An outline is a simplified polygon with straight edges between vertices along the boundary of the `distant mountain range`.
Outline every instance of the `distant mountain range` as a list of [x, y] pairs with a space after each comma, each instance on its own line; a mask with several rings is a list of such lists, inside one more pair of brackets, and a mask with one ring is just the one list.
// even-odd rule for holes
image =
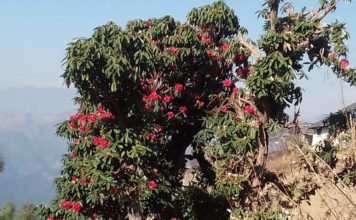
[[75, 96], [75, 91], [63, 88], [13, 88], [9, 89], [0, 89], [0, 153], [3, 157], [5, 162], [4, 172], [0, 173], [0, 208], [9, 200], [14, 202], [18, 208], [24, 203], [29, 202], [37, 204], [50, 202], [55, 196], [55, 189], [52, 182], [54, 178], [58, 176], [61, 166], [61, 155], [66, 152], [66, 142], [55, 135], [56, 125], [66, 119], [69, 115], [74, 113], [76, 108], [72, 100]]

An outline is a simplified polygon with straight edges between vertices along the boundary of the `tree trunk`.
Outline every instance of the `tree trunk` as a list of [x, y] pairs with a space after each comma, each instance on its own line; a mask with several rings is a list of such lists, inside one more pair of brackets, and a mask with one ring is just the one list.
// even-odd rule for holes
[[257, 136], [258, 148], [258, 152], [256, 160], [255, 175], [253, 179], [252, 178], [252, 183], [251, 185], [253, 189], [262, 185], [260, 175], [264, 167], [265, 167], [268, 153], [268, 133], [264, 126], [265, 123], [260, 123], [258, 132]]
[[143, 216], [139, 203], [138, 198], [135, 196], [130, 202], [128, 206], [128, 219], [131, 220], [142, 220], [144, 219]]
[[258, 141], [259, 149], [257, 159], [257, 165], [262, 166], [260, 167], [265, 167], [265, 165], [268, 153], [268, 134], [265, 128], [263, 128], [263, 124], [262, 123], [259, 127], [258, 137]]
[[280, 0], [272, 0], [272, 3], [270, 9], [270, 13], [269, 17], [270, 21], [270, 30], [274, 32], [276, 31], [276, 22], [278, 17], [279, 3]]

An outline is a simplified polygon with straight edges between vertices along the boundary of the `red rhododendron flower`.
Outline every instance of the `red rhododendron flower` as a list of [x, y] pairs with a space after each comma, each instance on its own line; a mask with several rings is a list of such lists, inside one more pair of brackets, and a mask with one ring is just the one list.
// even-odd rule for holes
[[99, 113], [101, 118], [104, 119], [111, 119], [109, 118], [114, 119], [114, 117], [112, 113], [110, 112], [106, 112], [108, 113], [102, 113], [104, 114]]
[[92, 141], [95, 145], [99, 145], [100, 144], [101, 138], [96, 136], [94, 136], [92, 137]]
[[84, 132], [88, 130], [88, 128], [84, 127], [86, 126], [80, 125], [79, 130], [79, 131]]
[[229, 45], [226, 43], [224, 43], [221, 48], [222, 48], [223, 52], [225, 52], [229, 49]]
[[232, 92], [234, 92], [232, 93], [236, 95], [238, 93], [239, 89], [236, 87], [234, 87]]
[[146, 81], [150, 84], [153, 84], [154, 83], [154, 79], [149, 79]]
[[73, 115], [69, 117], [69, 120], [72, 121], [77, 120], [79, 118], [75, 115]]
[[71, 209], [72, 207], [72, 203], [69, 201], [62, 201], [60, 204], [60, 206], [64, 208]]
[[177, 92], [182, 92], [184, 88], [184, 86], [183, 85], [178, 83], [178, 85], [177, 83], [174, 87], [174, 90]]
[[204, 102], [203, 101], [200, 101], [199, 100], [198, 105], [201, 109], [204, 105]]
[[222, 106], [219, 107], [219, 109], [220, 111], [225, 113], [226, 111], [227, 113], [227, 106], [222, 105]]
[[149, 188], [151, 189], [156, 188], [157, 185], [155, 181], [150, 181], [148, 184]]
[[244, 111], [247, 113], [253, 114], [254, 112], [254, 108], [252, 106], [248, 105], [246, 107], [245, 105]]
[[230, 79], [226, 79], [225, 81], [224, 79], [223, 86], [225, 87], [229, 87], [233, 84], [232, 83]]
[[160, 95], [158, 94], [156, 93], [158, 92], [152, 92], [148, 97], [149, 101], [154, 101], [161, 100], [162, 99]]
[[151, 25], [152, 25], [150, 21], [146, 21], [146, 25], [147, 27], [151, 27]]
[[87, 178], [82, 178], [80, 181], [82, 185], [86, 186], [88, 183], [86, 179]]
[[239, 54], [235, 56], [235, 60], [237, 63], [241, 63], [244, 62], [245, 58], [244, 55], [240, 54]]
[[97, 218], [97, 214], [95, 212], [93, 215], [93, 219], [96, 219]]
[[199, 39], [200, 39], [204, 42], [209, 45], [212, 43], [212, 40], [208, 37], [203, 34], [200, 34], [198, 35]]
[[97, 116], [93, 114], [89, 114], [88, 117], [88, 121], [91, 122], [95, 122], [99, 119], [98, 118]]
[[221, 61], [222, 58], [221, 55], [217, 55], [216, 58], [217, 61]]
[[194, 95], [194, 99], [197, 100], [198, 100], [202, 97], [199, 95]]
[[48, 216], [47, 219], [48, 220], [54, 220], [56, 219], [52, 216]]
[[212, 49], [211, 48], [208, 52], [208, 54], [209, 58], [213, 58], [214, 56], [214, 50]]
[[236, 69], [236, 74], [240, 76], [246, 77], [249, 73], [250, 71], [249, 67], [243, 67], [245, 68], [240, 68]]
[[81, 205], [79, 203], [75, 202], [73, 202], [72, 205], [72, 209], [73, 211], [78, 213], [78, 211], [79, 213], [81, 209]]
[[180, 108], [179, 106], [179, 111], [183, 113], [186, 113], [188, 109], [187, 108], [186, 106], [181, 106]]
[[106, 147], [111, 144], [111, 142], [107, 140], [102, 139], [99, 144], [101, 148], [106, 149], [104, 148], [108, 148]]
[[171, 111], [170, 110], [167, 114], [167, 115], [169, 119], [173, 119], [175, 116], [175, 114]]
[[71, 152], [71, 156], [72, 158], [76, 158], [77, 157], [77, 153], [75, 152]]
[[152, 110], [153, 108], [153, 106], [149, 104], [146, 104], [145, 107], [146, 110]]
[[242, 76], [243, 74], [243, 69], [242, 68], [238, 68], [237, 70], [236, 68], [236, 73], [238, 76]]
[[153, 141], [156, 139], [156, 134], [154, 133], [150, 133], [149, 135], [149, 139]]
[[160, 109], [162, 112], [166, 110], [166, 108], [162, 106], [161, 105]]
[[171, 102], [173, 98], [170, 96], [165, 96], [163, 99], [164, 102], [168, 104], [169, 103]]
[[70, 129], [73, 130], [78, 128], [78, 125], [73, 123], [70, 123], [69, 126]]
[[79, 121], [83, 122], [81, 123], [86, 123], [88, 120], [88, 118], [84, 116], [83, 116], [79, 118]]
[[250, 72], [250, 68], [248, 67], [244, 67], [243, 69], [243, 73], [246, 77]]
[[329, 58], [333, 59], [337, 59], [337, 54], [333, 53], [331, 53], [330, 55], [329, 53]]
[[153, 170], [153, 173], [157, 174], [158, 173], [158, 169], [157, 168], [153, 168], [152, 172]]
[[74, 184], [78, 181], [78, 177], [74, 176], [72, 176], [71, 179], [71, 183]]
[[174, 55], [175, 54], [177, 53], [178, 49], [175, 47], [169, 47], [165, 49], [170, 52], [170, 53]]
[[346, 59], [342, 59], [340, 62], [340, 64], [341, 68], [346, 69], [349, 65], [349, 61]]
[[155, 129], [157, 133], [161, 133], [163, 130], [163, 128], [161, 127], [156, 127]]

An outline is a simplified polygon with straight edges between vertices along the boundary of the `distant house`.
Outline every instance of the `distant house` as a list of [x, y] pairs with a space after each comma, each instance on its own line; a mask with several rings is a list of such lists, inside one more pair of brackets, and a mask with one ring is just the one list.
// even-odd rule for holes
[[333, 134], [339, 129], [347, 129], [347, 120], [344, 113], [346, 113], [348, 118], [355, 120], [356, 118], [356, 102], [336, 112], [331, 114], [323, 119], [317, 122], [313, 123], [299, 122], [299, 129], [300, 133], [304, 135], [305, 138], [311, 146], [315, 146], [321, 143], [330, 136], [330, 130], [333, 130]]
[[325, 124], [323, 120], [315, 123], [312, 123], [300, 122], [299, 125], [300, 132], [302, 133], [307, 141], [311, 146], [315, 146], [321, 143], [326, 139], [329, 137], [329, 129], [327, 125]]

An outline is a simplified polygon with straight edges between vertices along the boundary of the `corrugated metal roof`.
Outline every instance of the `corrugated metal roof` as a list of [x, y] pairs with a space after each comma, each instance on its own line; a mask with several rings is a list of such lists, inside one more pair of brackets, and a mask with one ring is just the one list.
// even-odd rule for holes
[[299, 130], [300, 128], [301, 133], [311, 135], [315, 134], [314, 133], [314, 132], [312, 128], [312, 124], [314, 123], [300, 122], [298, 124]]

